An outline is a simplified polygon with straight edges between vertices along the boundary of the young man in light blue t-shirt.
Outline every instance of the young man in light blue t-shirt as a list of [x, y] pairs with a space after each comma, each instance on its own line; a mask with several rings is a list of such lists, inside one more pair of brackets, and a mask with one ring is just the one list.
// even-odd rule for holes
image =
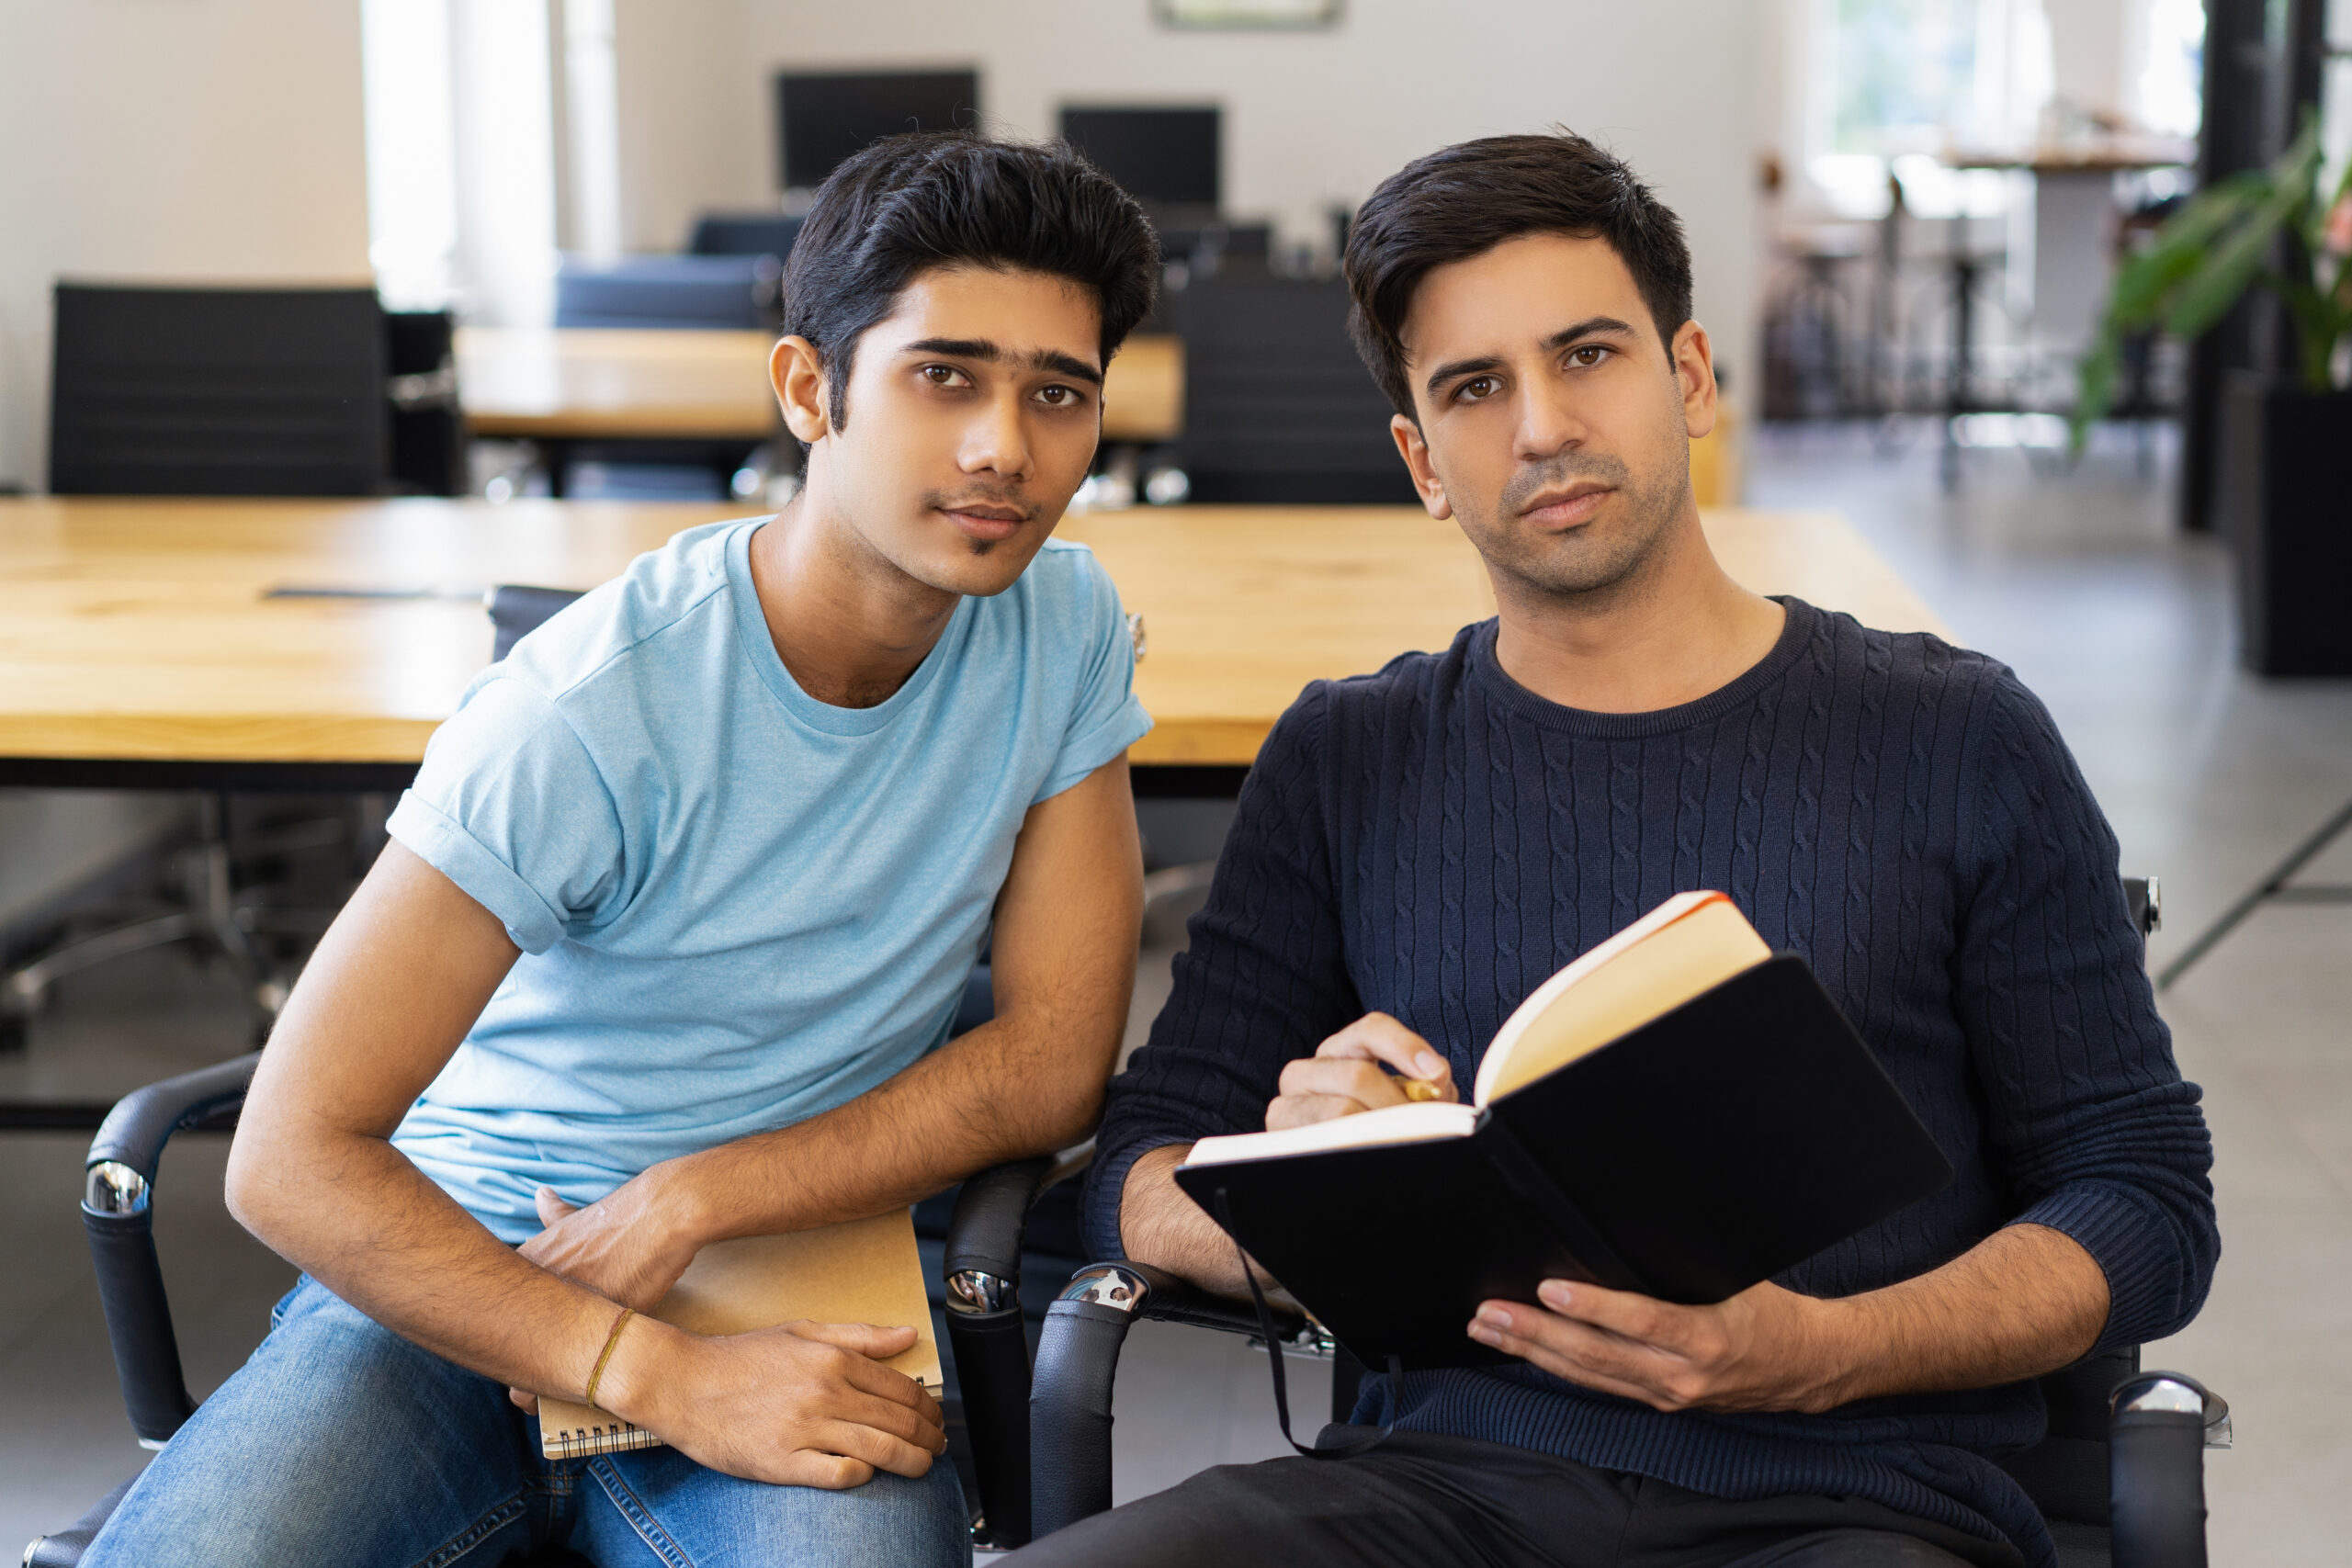
[[[773, 376], [787, 425], [809, 449], [805, 490], [779, 516], [689, 530], [556, 616], [475, 682], [390, 821], [391, 843], [319, 948], [259, 1066], [228, 1170], [239, 1219], [306, 1271], [263, 1345], [151, 1465], [90, 1551], [89, 1564], [460, 1564], [561, 1543], [602, 1564], [756, 1562], [940, 1563], [969, 1558], [963, 1509], [934, 1401], [879, 1359], [907, 1347], [912, 1328], [818, 1324], [707, 1339], [641, 1317], [709, 1241], [804, 1228], [904, 1205], [993, 1162], [1062, 1147], [1091, 1126], [1125, 1018], [1142, 894], [1125, 751], [1149, 726], [1130, 691], [1134, 654], [1116, 594], [1087, 550], [1048, 537], [1094, 455], [1104, 365], [1151, 301], [1158, 248], [1134, 203], [1069, 152], [949, 135], [894, 138], [854, 157], [824, 186], [792, 254]], [[547, 1462], [519, 1387], [583, 1396], [595, 1378], [597, 1403], [665, 1439], [663, 1449]], [[946, 1043], [963, 978], [992, 932], [996, 1021]]]

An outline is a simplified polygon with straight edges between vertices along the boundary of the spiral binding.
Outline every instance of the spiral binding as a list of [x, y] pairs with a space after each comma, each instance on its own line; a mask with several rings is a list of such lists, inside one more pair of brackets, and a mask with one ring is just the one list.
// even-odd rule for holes
[[589, 1457], [608, 1453], [635, 1450], [663, 1445], [662, 1438], [628, 1422], [616, 1420], [610, 1427], [601, 1424], [582, 1428], [561, 1428], [552, 1434], [543, 1434], [542, 1451], [549, 1457], [566, 1459]]

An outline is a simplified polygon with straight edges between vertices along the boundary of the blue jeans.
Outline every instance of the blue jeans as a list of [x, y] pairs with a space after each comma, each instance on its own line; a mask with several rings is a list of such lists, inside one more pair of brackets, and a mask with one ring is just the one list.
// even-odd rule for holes
[[953, 1466], [942, 1459], [919, 1481], [884, 1473], [848, 1492], [771, 1485], [715, 1472], [667, 1447], [557, 1462], [540, 1457], [536, 1420], [511, 1404], [503, 1387], [408, 1343], [305, 1277], [272, 1313], [272, 1330], [250, 1360], [206, 1402], [139, 1479], [84, 1558], [85, 1568], [316, 1568], [331, 1563], [356, 1568], [490, 1568], [508, 1555], [559, 1542], [605, 1568], [713, 1568], [720, 1564], [928, 1568], [971, 1562], [964, 1504]]

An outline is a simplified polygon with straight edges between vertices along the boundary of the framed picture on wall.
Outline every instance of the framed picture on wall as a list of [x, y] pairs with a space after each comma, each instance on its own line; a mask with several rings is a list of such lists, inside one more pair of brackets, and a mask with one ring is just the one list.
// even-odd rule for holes
[[1152, 0], [1155, 17], [1164, 27], [1174, 28], [1272, 28], [1307, 29], [1334, 28], [1341, 17], [1344, 0]]

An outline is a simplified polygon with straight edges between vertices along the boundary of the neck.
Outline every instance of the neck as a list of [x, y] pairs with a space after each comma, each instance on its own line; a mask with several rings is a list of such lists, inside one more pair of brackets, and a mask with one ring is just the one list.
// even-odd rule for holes
[[1721, 688], [1758, 663], [1772, 649], [1786, 618], [1782, 606], [1742, 589], [1721, 569], [1708, 546], [1694, 505], [1686, 505], [1682, 515], [1635, 570], [1606, 588], [1567, 593], [1547, 591], [1490, 570], [1499, 609], [1496, 656], [1507, 674], [1530, 692], [1562, 705], [1604, 714], [1649, 712], [1684, 705]]
[[797, 685], [812, 698], [834, 706], [874, 707], [897, 691], [935, 646], [962, 596], [917, 581], [879, 553], [841, 511], [811, 464], [810, 482], [786, 509], [752, 536], [750, 556], [752, 581], [775, 649]]

